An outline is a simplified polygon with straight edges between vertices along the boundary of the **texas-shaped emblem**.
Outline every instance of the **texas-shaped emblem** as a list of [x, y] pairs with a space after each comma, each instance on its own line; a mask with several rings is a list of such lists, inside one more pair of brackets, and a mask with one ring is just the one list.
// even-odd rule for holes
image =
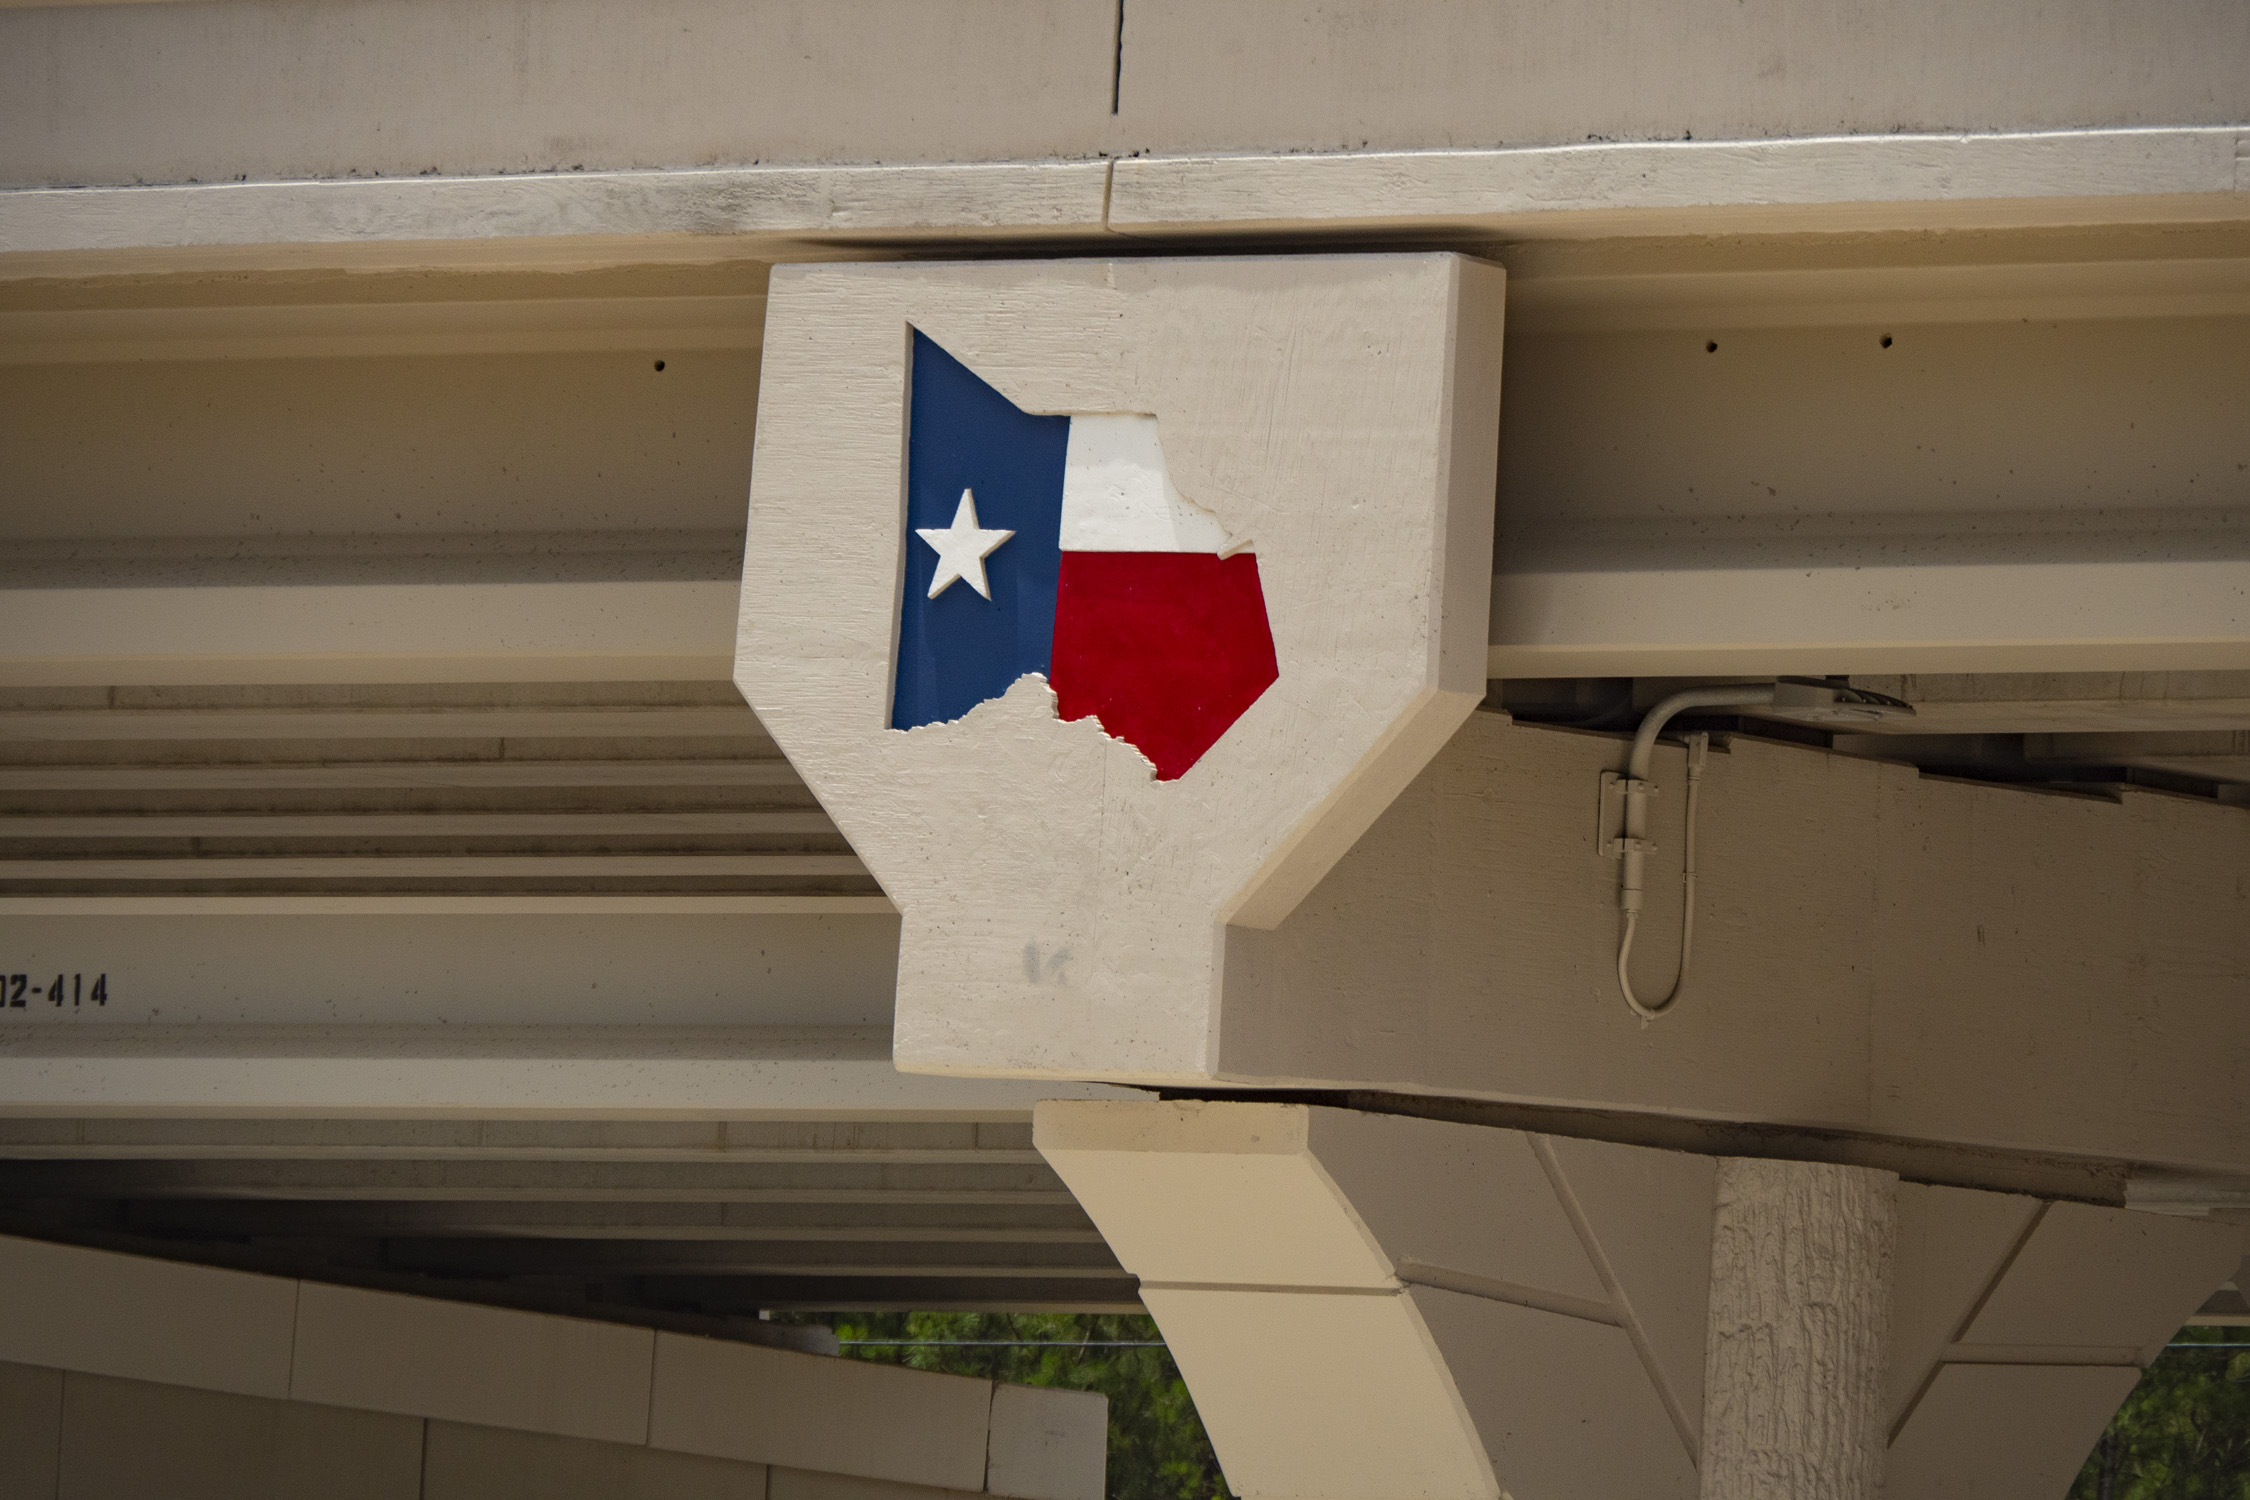
[[890, 723], [899, 730], [956, 720], [1028, 675], [1046, 679], [1062, 720], [1090, 719], [1143, 754], [1162, 781], [1183, 775], [1278, 678], [1278, 664], [1251, 540], [1230, 536], [1218, 517], [1179, 493], [1165, 465], [1156, 416], [1141, 414], [1038, 415], [1023, 410], [918, 329], [913, 334], [907, 445], [906, 551]]

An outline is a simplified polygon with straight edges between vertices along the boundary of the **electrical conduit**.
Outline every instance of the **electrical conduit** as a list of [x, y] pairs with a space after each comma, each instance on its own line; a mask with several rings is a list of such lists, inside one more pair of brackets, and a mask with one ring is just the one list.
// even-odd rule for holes
[[1642, 905], [1648, 839], [1646, 798], [1653, 789], [1649, 778], [1656, 741], [1670, 719], [1689, 709], [1762, 706], [1774, 702], [1774, 685], [1695, 688], [1663, 698], [1643, 719], [1633, 741], [1626, 777], [1623, 781], [1624, 811], [1619, 902], [1623, 925], [1617, 957], [1617, 979], [1625, 1002], [1645, 1023], [1666, 1012], [1679, 997], [1687, 976], [1694, 934], [1696, 881], [1696, 824], [1699, 784], [1708, 736], [1694, 735], [1689, 746], [1683, 862], [1683, 925], [1679, 969], [1673, 986], [1663, 999], [1647, 1005], [1636, 996], [1629, 976], [1629, 961]]

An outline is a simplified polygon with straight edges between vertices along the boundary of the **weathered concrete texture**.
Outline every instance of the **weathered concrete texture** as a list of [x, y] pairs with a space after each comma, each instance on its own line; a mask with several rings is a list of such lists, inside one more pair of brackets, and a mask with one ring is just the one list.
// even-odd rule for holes
[[1355, 0], [1309, 7], [1296, 0], [1211, 5], [1197, 0], [1133, 0], [1126, 13], [1120, 123], [1133, 148], [1342, 150], [1650, 139], [1752, 138], [1877, 132], [2236, 122], [2250, 117], [2250, 15], [2223, 0], [2115, 5], [2086, 0], [2025, 7], [1918, 2], [1870, 11], [1841, 1], [1723, 0], [1554, 6], [1519, 0], [1458, 4]]
[[[1483, 696], [1501, 329], [1499, 270], [1459, 256], [1408, 255], [785, 267], [772, 278], [735, 680], [902, 914], [895, 1057], [910, 1070], [1196, 1080], [1209, 1075], [1224, 923], [1277, 923], [1436, 752]], [[1158, 783], [1146, 758], [1090, 720], [1064, 723], [1036, 672], [951, 722], [887, 728], [898, 615], [907, 326], [920, 330], [1027, 412], [1155, 415], [1177, 488], [1254, 545], [1280, 676], [1183, 777]]]
[[1208, 231], [1217, 226], [1306, 231], [1402, 220], [1560, 238], [1624, 233], [1715, 234], [2165, 222], [2240, 217], [2234, 126], [2180, 128], [1786, 138], [1750, 141], [1675, 140], [1417, 151], [1141, 156], [1117, 161], [1104, 222], [1125, 232]]
[[1664, 235], [1814, 234], [2234, 223], [2250, 211], [2233, 125], [2146, 129], [1614, 143], [1448, 150], [630, 170], [501, 176], [359, 178], [0, 191], [0, 278], [66, 277], [146, 269], [433, 268], [579, 269], [604, 266], [830, 258], [848, 241], [876, 244], [1124, 233], [1141, 239], [1244, 231], [1314, 233], [1381, 224], [1417, 237], [1455, 232], [1494, 242]]
[[313, 6], [253, 0], [214, 6], [105, 6], [0, 12], [0, 183], [52, 184], [525, 172], [790, 161], [970, 160], [1091, 154], [1108, 123], [1115, 17], [1111, 5], [1055, 0], [994, 9], [971, 0], [866, 0], [739, 4], [668, 0], [619, 8], [596, 0], [431, 4], [410, 0], [357, 0]]
[[1897, 1210], [1895, 1174], [1871, 1169], [1724, 1157], [1718, 1164], [1714, 1211], [1700, 1493], [1707, 1500], [1878, 1500], [1882, 1493], [1886, 1436], [1884, 1388], [1889, 1347]]

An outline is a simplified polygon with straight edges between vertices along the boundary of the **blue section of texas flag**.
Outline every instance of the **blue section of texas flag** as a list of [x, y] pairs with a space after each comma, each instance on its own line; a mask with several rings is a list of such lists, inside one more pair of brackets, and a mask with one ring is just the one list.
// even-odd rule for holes
[[[979, 703], [1000, 696], [1022, 675], [1050, 672], [1056, 606], [1062, 495], [1070, 418], [1025, 413], [920, 331], [913, 329], [907, 443], [906, 553], [892, 721], [897, 730], [958, 719]], [[939, 553], [915, 539], [917, 531], [951, 526], [964, 493], [972, 494], [979, 524], [1015, 532], [985, 563], [991, 598], [958, 583], [929, 598]]]

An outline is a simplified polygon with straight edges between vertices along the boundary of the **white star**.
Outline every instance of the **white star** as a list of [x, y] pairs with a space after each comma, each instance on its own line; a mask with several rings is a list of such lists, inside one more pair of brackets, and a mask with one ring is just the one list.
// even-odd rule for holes
[[965, 580], [979, 595], [991, 600], [983, 559], [1015, 534], [1010, 529], [980, 529], [972, 492], [965, 488], [950, 528], [916, 528], [917, 535], [939, 555], [927, 597], [934, 599], [956, 580]]

